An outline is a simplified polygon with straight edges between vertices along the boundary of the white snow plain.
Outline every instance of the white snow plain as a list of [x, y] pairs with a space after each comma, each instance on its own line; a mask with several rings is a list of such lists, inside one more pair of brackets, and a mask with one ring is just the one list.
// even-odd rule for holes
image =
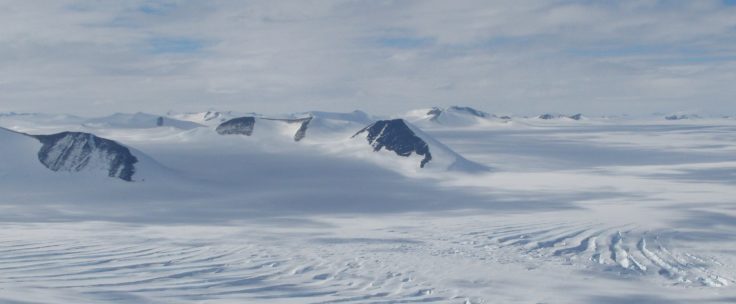
[[0, 303], [547, 303], [736, 303], [736, 119], [665, 121], [661, 119], [598, 119], [545, 121], [519, 118], [456, 126], [420, 122], [421, 130], [466, 159], [491, 168], [488, 172], [474, 173], [415, 169], [415, 160], [372, 150], [349, 137], [366, 124], [354, 115], [322, 115], [304, 140], [294, 143], [289, 130], [275, 130], [250, 137], [217, 135], [213, 125], [191, 129], [168, 126], [153, 128], [86, 126], [81, 118], [49, 115], [0, 115], [0, 126], [36, 135], [60, 131], [83, 131], [115, 140], [151, 157], [140, 170], [149, 171], [145, 181], [133, 182], [66, 172], [50, 172], [34, 161], [36, 142], [5, 135], [0, 159], [30, 151], [23, 159], [0, 165]]

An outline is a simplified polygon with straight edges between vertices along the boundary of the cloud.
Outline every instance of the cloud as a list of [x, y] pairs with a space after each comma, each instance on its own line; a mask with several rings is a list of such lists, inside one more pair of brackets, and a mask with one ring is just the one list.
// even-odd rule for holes
[[[534, 113], [551, 111], [592, 113], [673, 111], [698, 108], [709, 113], [735, 112], [736, 50], [736, 7], [727, 1], [392, 1], [159, 1], [93, 2], [65, 0], [61, 1], [10, 1], [0, 6], [0, 110], [61, 112], [96, 114], [118, 111], [198, 110], [216, 108], [266, 112], [285, 112], [317, 109], [350, 110], [358, 108], [382, 114], [418, 107], [457, 104], [470, 105], [494, 112]], [[101, 101], [107, 102], [105, 107], [93, 106]]]

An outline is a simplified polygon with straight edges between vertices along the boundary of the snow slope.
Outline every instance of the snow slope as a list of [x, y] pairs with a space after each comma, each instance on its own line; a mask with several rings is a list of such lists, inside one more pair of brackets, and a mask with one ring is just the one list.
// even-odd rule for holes
[[15, 177], [19, 176], [32, 177], [36, 176], [39, 177], [51, 175], [51, 172], [42, 165], [38, 158], [37, 153], [41, 149], [42, 145], [39, 141], [32, 137], [22, 133], [18, 133], [4, 128], [0, 128], [0, 156], [2, 156], [2, 161], [0, 161], [0, 175], [5, 182], [9, 181]]
[[238, 117], [249, 115], [251, 116], [255, 114], [255, 113], [246, 114], [233, 112], [234, 111], [217, 111], [212, 110], [208, 111], [189, 113], [174, 113], [172, 112], [168, 113], [168, 116], [181, 120], [193, 122], [201, 125], [212, 126], [216, 126], [228, 120]]

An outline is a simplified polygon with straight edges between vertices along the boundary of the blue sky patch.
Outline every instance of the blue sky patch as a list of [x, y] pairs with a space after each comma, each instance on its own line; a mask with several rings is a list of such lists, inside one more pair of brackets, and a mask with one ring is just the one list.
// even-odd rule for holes
[[138, 7], [138, 10], [143, 13], [151, 15], [158, 15], [160, 16], [168, 14], [172, 10], [176, 8], [176, 4], [157, 1], [149, 1], [144, 4]]

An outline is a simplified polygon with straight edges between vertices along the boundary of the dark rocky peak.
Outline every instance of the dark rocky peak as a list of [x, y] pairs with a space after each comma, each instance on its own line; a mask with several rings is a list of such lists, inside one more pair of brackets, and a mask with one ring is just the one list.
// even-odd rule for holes
[[360, 135], [365, 133], [368, 142], [376, 152], [384, 148], [389, 151], [392, 151], [401, 156], [408, 157], [413, 153], [424, 156], [419, 165], [422, 169], [432, 158], [428, 144], [414, 133], [410, 127], [401, 119], [394, 119], [392, 120], [381, 120], [373, 123], [356, 133], [353, 137]]
[[573, 115], [567, 117], [574, 120], [581, 120], [583, 116], [581, 115], [583, 114], [580, 113]]
[[540, 119], [545, 120], [549, 120], [557, 118], [557, 115], [549, 114], [543, 114], [537, 117]]
[[312, 117], [310, 117], [301, 120], [301, 124], [299, 129], [297, 131], [294, 136], [294, 141], [299, 141], [303, 139], [306, 135], [307, 130], [310, 122], [312, 121]]
[[263, 118], [261, 119], [280, 122], [291, 124], [300, 124], [300, 126], [294, 135], [293, 139], [298, 142], [304, 138], [308, 129], [308, 127], [313, 118], [314, 117], [310, 117], [300, 118]]
[[565, 118], [575, 120], [581, 120], [583, 117], [583, 115], [579, 113], [577, 114], [572, 115], [552, 114], [546, 113], [548, 114], [543, 114], [538, 116], [537, 118], [539, 119], [546, 120], [560, 119]]
[[664, 118], [667, 120], [680, 120], [695, 119], [700, 118], [700, 116], [693, 114], [682, 114], [678, 115], [676, 114], [672, 114], [674, 115], [669, 115]]
[[470, 107], [462, 106], [452, 106], [448, 109], [457, 112], [464, 113], [483, 118], [489, 117], [491, 115], [487, 113]]
[[281, 123], [296, 124], [300, 124], [300, 126], [293, 136], [293, 141], [301, 141], [306, 135], [309, 124], [312, 120], [313, 117], [299, 118], [272, 118], [258, 117], [260, 118], [250, 117], [242, 117], [231, 119], [219, 125], [216, 130], [219, 134], [224, 135], [242, 134], [243, 135], [250, 136], [253, 134], [257, 120], [264, 121], [273, 121]]
[[139, 161], [128, 148], [112, 140], [101, 138], [89, 133], [77, 132], [63, 132], [50, 135], [32, 135], [41, 142], [42, 146], [38, 153], [38, 157], [41, 163], [52, 171], [67, 171], [74, 172], [100, 169], [105, 170], [110, 177], [115, 177], [130, 182], [135, 172], [135, 164]]
[[243, 134], [241, 135], [251, 136], [253, 132], [255, 124], [255, 117], [239, 117], [224, 122], [217, 127], [216, 130], [217, 133], [222, 135]]
[[435, 120], [442, 114], [443, 110], [443, 109], [436, 107], [434, 107], [428, 111], [426, 115], [431, 116], [430, 119], [431, 120]]

